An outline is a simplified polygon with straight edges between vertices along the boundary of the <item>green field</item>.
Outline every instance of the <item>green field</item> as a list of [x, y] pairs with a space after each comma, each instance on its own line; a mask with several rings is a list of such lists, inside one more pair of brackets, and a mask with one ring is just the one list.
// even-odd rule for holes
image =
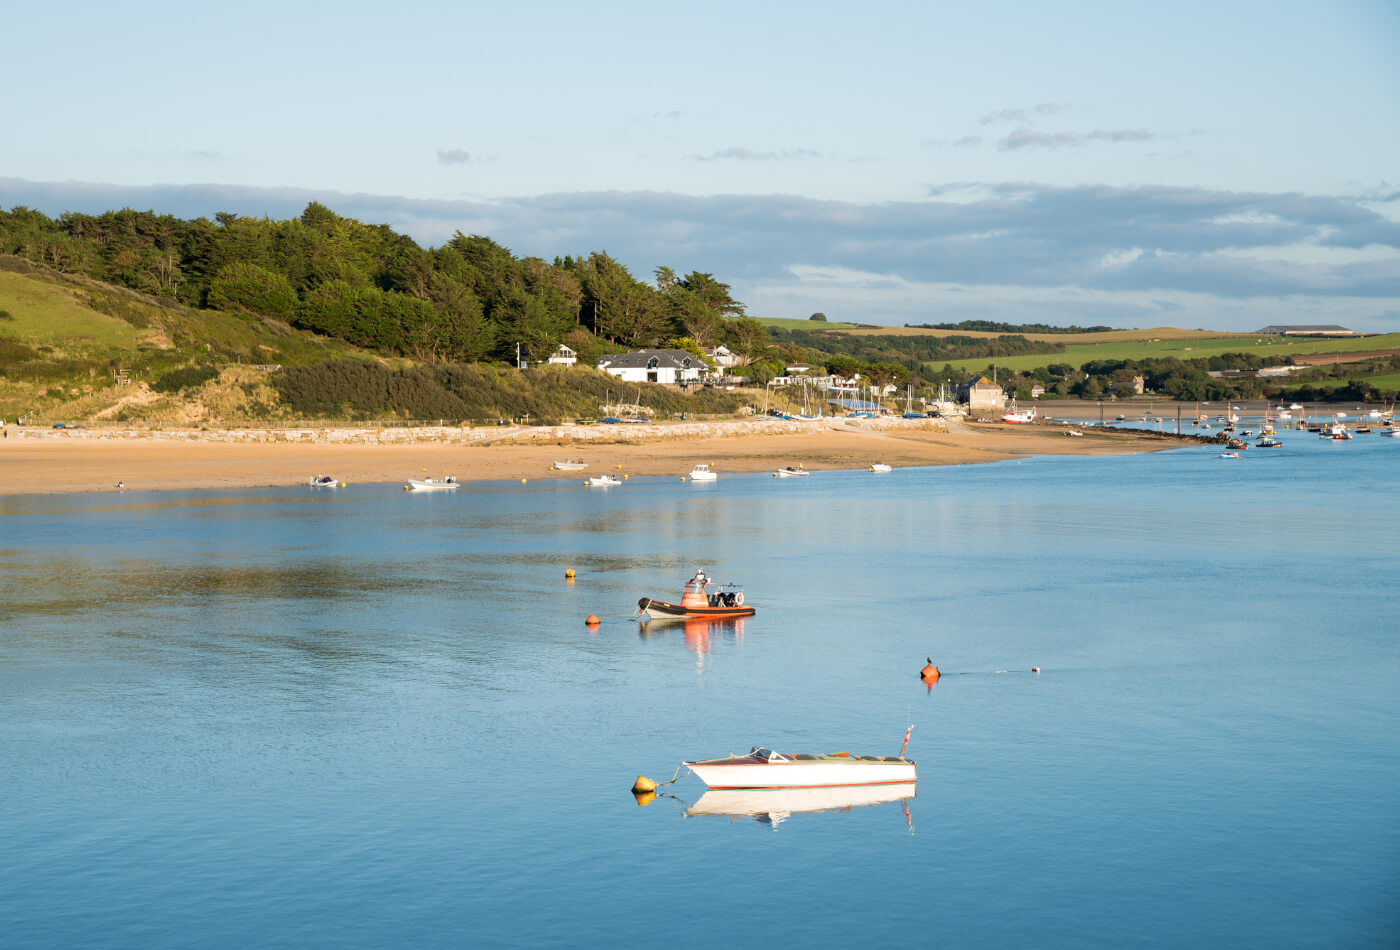
[[13, 319], [0, 320], [0, 335], [50, 346], [63, 346], [67, 349], [104, 349], [134, 351], [141, 340], [150, 336], [150, 331], [138, 329], [118, 318], [98, 313], [77, 300], [74, 289], [69, 286], [36, 279], [7, 271], [0, 271], [0, 309], [8, 312]]
[[785, 330], [801, 330], [812, 331], [850, 329], [858, 329], [863, 325], [851, 323], [812, 321], [807, 319], [787, 318], [756, 317], [755, 320], [766, 327], [773, 327]]
[[[1387, 391], [1395, 391], [1400, 390], [1400, 373], [1381, 374], [1357, 376], [1353, 378], [1367, 383], [1380, 390]], [[1347, 380], [1325, 380], [1305, 383], [1301, 382], [1288, 382], [1283, 385], [1286, 390], [1297, 390], [1305, 386], [1310, 386], [1314, 388], [1326, 387], [1335, 388], [1346, 385]]]
[[[1066, 363], [1077, 367], [1088, 361], [1160, 358], [1200, 359], [1231, 352], [1244, 352], [1281, 357], [1323, 353], [1355, 353], [1400, 348], [1400, 333], [1373, 336], [1333, 339], [1312, 338], [1308, 339], [1248, 336], [1177, 340], [1168, 339], [1068, 344], [1063, 353], [969, 359], [953, 361], [952, 365], [966, 371], [980, 371], [990, 363], [1009, 370], [1024, 371], [1054, 363]], [[941, 369], [941, 365], [928, 367], [933, 370]]]

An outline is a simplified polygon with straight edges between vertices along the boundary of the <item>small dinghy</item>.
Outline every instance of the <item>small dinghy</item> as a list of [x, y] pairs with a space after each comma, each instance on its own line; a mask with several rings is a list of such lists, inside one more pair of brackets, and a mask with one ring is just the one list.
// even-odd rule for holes
[[566, 471], [577, 471], [586, 468], [588, 463], [574, 459], [576, 460], [558, 461], [554, 462], [552, 466], [553, 470]]
[[586, 484], [591, 487], [603, 487], [614, 486], [622, 484], [622, 480], [612, 475], [591, 476], [586, 480]]
[[641, 597], [638, 602], [638, 611], [648, 619], [718, 618], [751, 616], [756, 612], [754, 607], [744, 605], [744, 596], [741, 586], [733, 584], [715, 585], [702, 570], [697, 570], [696, 575], [687, 581], [680, 604], [666, 602], [648, 597]]
[[422, 479], [409, 479], [404, 487], [406, 491], [424, 492], [429, 491], [453, 491], [459, 486], [455, 476], [447, 476], [439, 481], [432, 478]]
[[318, 488], [333, 488], [337, 487], [339, 483], [333, 476], [325, 475], [317, 475], [310, 478], [307, 483], [309, 487]]
[[885, 463], [877, 462], [871, 464], [868, 470], [872, 473], [887, 473], [892, 471], [892, 466]]
[[774, 472], [774, 477], [794, 477], [807, 476], [809, 473], [804, 469], [789, 466], [784, 468], [779, 469]]

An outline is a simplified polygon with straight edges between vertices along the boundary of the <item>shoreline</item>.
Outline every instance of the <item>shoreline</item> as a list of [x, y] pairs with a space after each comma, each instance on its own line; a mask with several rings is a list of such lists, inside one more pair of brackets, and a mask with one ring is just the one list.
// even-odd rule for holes
[[[1194, 439], [1143, 431], [1087, 428], [1080, 438], [1067, 438], [1064, 426], [985, 424], [952, 419], [907, 420], [896, 418], [867, 420], [829, 419], [798, 423], [756, 419], [727, 422], [660, 424], [622, 428], [591, 426], [403, 429], [365, 428], [262, 430], [19, 429], [10, 425], [0, 443], [0, 496], [118, 491], [186, 490], [296, 486], [323, 472], [347, 484], [400, 484], [413, 477], [455, 475], [460, 482], [552, 478], [579, 479], [599, 473], [681, 477], [702, 461], [723, 472], [762, 472], [793, 464], [813, 471], [864, 468], [877, 461], [900, 467], [990, 463], [1034, 455], [1113, 455], [1165, 450], [1190, 444]], [[552, 462], [575, 458], [589, 462], [585, 471], [552, 472]]]

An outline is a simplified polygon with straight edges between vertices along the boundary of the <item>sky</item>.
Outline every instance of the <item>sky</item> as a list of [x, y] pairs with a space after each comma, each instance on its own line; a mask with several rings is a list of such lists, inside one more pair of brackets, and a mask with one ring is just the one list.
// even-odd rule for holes
[[896, 325], [976, 319], [1135, 328], [1161, 326], [1250, 331], [1269, 324], [1334, 323], [1365, 331], [1400, 331], [1400, 3], [1390, 0], [1135, 3], [873, 3], [713, 1], [702, 6], [598, 0], [594, 3], [407, 0], [390, 4], [250, 0], [213, 9], [162, 0], [78, 1], [8, 10], [0, 120], [0, 207], [28, 206], [52, 215], [130, 207], [192, 218], [224, 211], [287, 219], [316, 199], [341, 214], [439, 246], [458, 232], [488, 235], [521, 257], [608, 252], [644, 280], [659, 266], [714, 273], [753, 314]]

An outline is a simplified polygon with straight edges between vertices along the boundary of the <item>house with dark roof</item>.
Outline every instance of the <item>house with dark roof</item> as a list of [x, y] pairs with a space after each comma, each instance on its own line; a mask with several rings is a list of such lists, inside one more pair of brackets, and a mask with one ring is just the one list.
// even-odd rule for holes
[[645, 349], [629, 353], [605, 355], [597, 360], [595, 367], [628, 382], [647, 382], [680, 385], [689, 385], [701, 382], [709, 374], [710, 366], [706, 361], [685, 350], [671, 349]]

